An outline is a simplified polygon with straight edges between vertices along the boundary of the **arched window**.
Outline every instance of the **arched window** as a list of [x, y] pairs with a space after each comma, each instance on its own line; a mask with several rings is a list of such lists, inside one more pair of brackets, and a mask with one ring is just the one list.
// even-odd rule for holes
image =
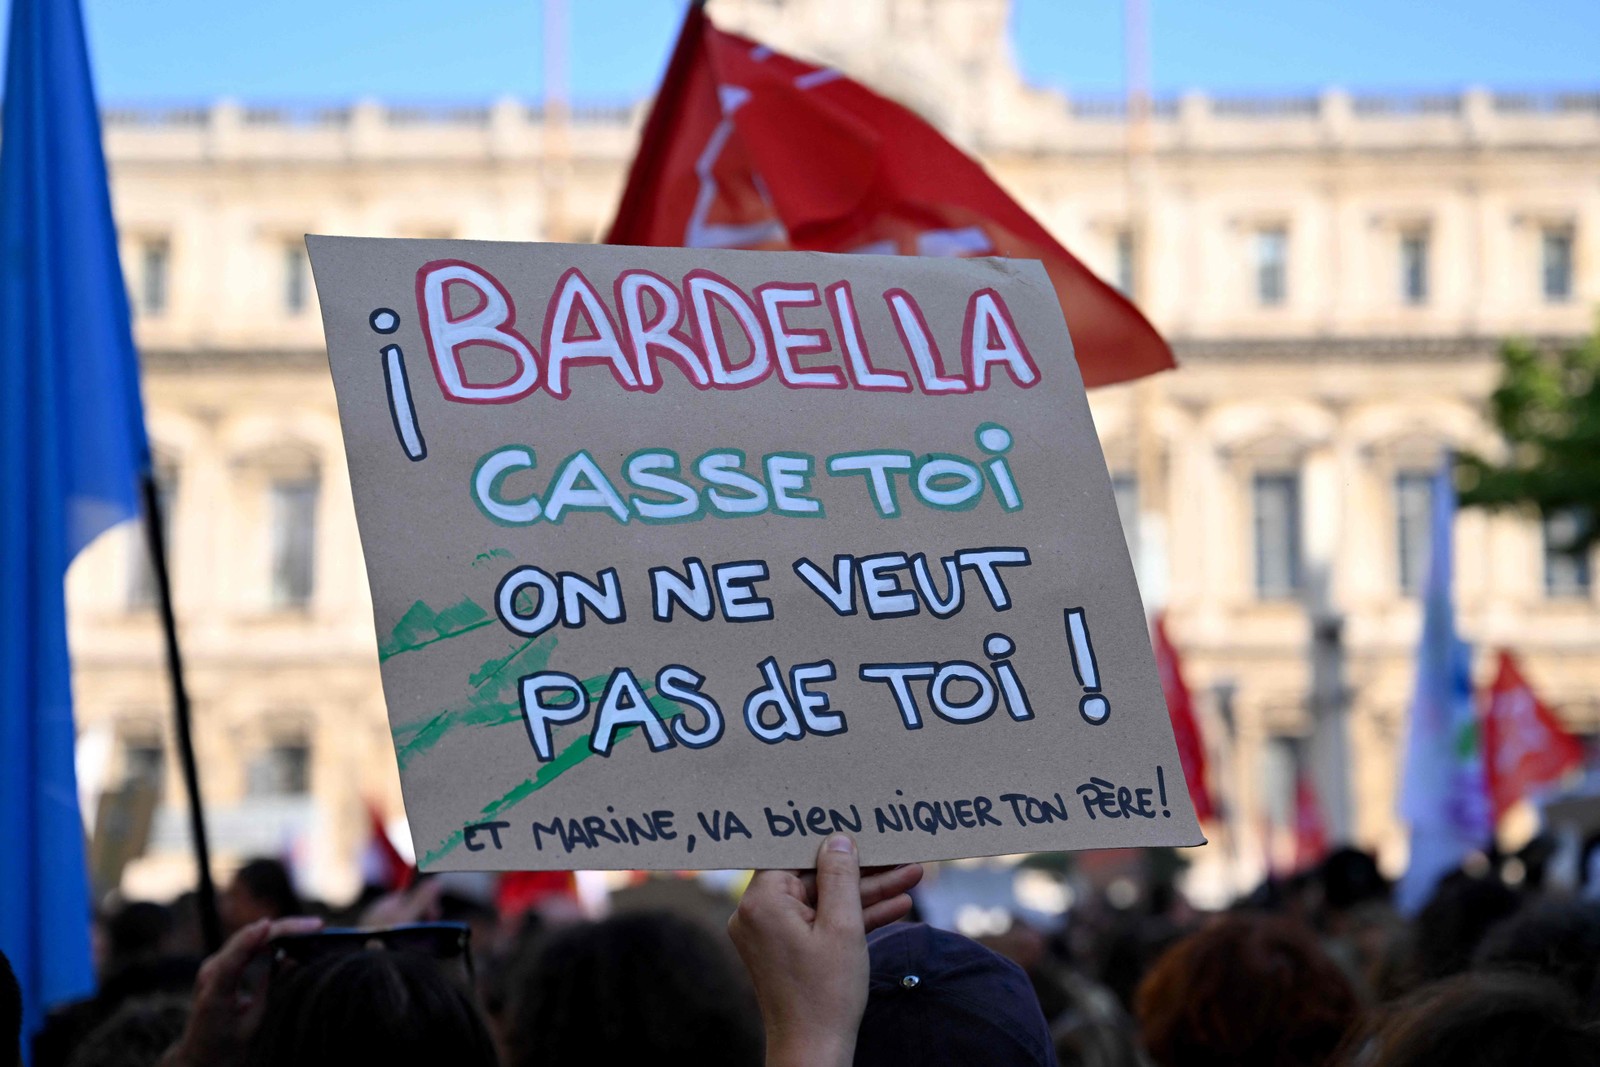
[[1259, 599], [1266, 600], [1292, 599], [1301, 592], [1304, 572], [1301, 494], [1301, 476], [1298, 467], [1276, 464], [1255, 470], [1251, 484], [1251, 502], [1255, 591]]
[[272, 735], [249, 761], [246, 768], [246, 793], [253, 798], [277, 798], [304, 797], [311, 791], [311, 742], [304, 732], [286, 731]]
[[246, 502], [246, 512], [257, 516], [264, 535], [256, 550], [265, 552], [266, 605], [273, 610], [303, 610], [309, 608], [315, 600], [318, 567], [317, 552], [321, 488], [320, 464], [314, 448], [293, 442], [278, 444], [245, 457], [239, 465], [247, 471], [240, 486], [256, 500]]
[[316, 522], [318, 499], [320, 495], [320, 478], [314, 470], [290, 477], [275, 477], [269, 484], [269, 521], [271, 525], [271, 597], [273, 606], [280, 608], [302, 608], [308, 606], [313, 598], [316, 569]]

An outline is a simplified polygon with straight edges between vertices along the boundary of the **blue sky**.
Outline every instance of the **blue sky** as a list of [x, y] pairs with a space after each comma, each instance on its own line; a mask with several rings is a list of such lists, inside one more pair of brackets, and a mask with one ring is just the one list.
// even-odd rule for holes
[[[363, 95], [428, 103], [478, 101], [506, 94], [531, 97], [540, 93], [540, 0], [233, 0], [84, 0], [101, 100], [128, 103], [202, 100], [224, 95], [263, 101], [341, 101]], [[1600, 2], [1593, 0], [1150, 0], [1154, 86], [1162, 94], [1197, 88], [1219, 93], [1297, 91], [1335, 84], [1359, 90], [1454, 89], [1473, 84], [1519, 89], [1600, 87]], [[569, 0], [573, 96], [614, 103], [646, 95], [660, 74], [683, 0]], [[1087, 94], [1119, 93], [1123, 74], [1120, 0], [1015, 0], [1013, 40], [1028, 80]]]

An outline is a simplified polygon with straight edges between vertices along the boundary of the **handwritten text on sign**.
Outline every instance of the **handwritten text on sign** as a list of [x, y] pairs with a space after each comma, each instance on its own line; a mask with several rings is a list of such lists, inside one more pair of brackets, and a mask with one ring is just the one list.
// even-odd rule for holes
[[841, 827], [858, 835], [870, 863], [1043, 849], [1197, 842], [1104, 467], [1054, 295], [1037, 264], [567, 246], [310, 238], [373, 596], [390, 719], [419, 856], [429, 868], [769, 866], [805, 863], [815, 847], [801, 839]]

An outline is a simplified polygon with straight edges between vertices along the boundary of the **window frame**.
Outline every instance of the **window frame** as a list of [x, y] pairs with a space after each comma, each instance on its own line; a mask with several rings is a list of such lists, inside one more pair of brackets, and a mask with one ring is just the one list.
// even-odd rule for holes
[[[1427, 579], [1428, 559], [1432, 536], [1432, 511], [1435, 474], [1422, 468], [1404, 468], [1395, 472], [1391, 485], [1394, 512], [1395, 586], [1402, 598], [1415, 598], [1421, 596]], [[1408, 518], [1406, 497], [1408, 488], [1414, 491], [1420, 487], [1422, 500], [1420, 514]], [[1420, 543], [1421, 552], [1412, 552], [1414, 538]]]
[[[1576, 250], [1576, 227], [1570, 223], [1548, 223], [1539, 228], [1539, 279], [1540, 295], [1546, 304], [1566, 304], [1572, 302], [1575, 296]], [[1552, 285], [1552, 248], [1561, 246], [1559, 284]]]
[[[308, 798], [313, 795], [314, 761], [313, 745], [309, 735], [272, 737], [252, 755], [245, 765], [245, 796], [251, 800], [292, 800]], [[279, 755], [298, 751], [298, 757], [280, 763]]]
[[1410, 307], [1419, 307], [1427, 305], [1431, 298], [1431, 234], [1427, 228], [1417, 227], [1401, 230], [1399, 237], [1399, 269], [1400, 295], [1402, 303]]
[[311, 281], [309, 261], [303, 246], [297, 242], [289, 241], [282, 245], [281, 261], [283, 288], [280, 294], [284, 311], [292, 317], [302, 316], [310, 309]]
[[1256, 227], [1254, 233], [1254, 292], [1257, 306], [1263, 308], [1277, 308], [1287, 306], [1289, 298], [1289, 230], [1287, 225], [1273, 224]]
[[1137, 244], [1132, 227], [1124, 226], [1115, 231], [1113, 243], [1114, 269], [1113, 285], [1121, 295], [1130, 300], [1134, 299], [1138, 280], [1137, 261]]
[[[1542, 514], [1539, 518], [1541, 577], [1541, 590], [1545, 600], [1558, 601], [1589, 600], [1593, 593], [1593, 550], [1572, 551], [1555, 544], [1555, 526], [1564, 521], [1582, 522], [1580, 515], [1571, 509], [1564, 509], [1554, 514]], [[1564, 572], [1570, 567], [1570, 578], [1563, 578]]]
[[142, 237], [138, 242], [139, 268], [136, 309], [140, 316], [158, 318], [164, 315], [170, 306], [171, 286], [172, 244], [168, 237]]
[[[158, 735], [140, 733], [119, 737], [121, 772], [121, 782], [125, 786], [141, 781], [148, 781], [160, 792], [166, 780], [168, 754], [164, 739]], [[155, 754], [153, 759], [146, 757], [150, 752]]]
[[[300, 476], [272, 478], [267, 484], [269, 549], [269, 596], [272, 607], [281, 611], [306, 610], [314, 603], [317, 589], [317, 529], [321, 507], [322, 483], [319, 473], [314, 470]], [[291, 502], [304, 512], [286, 516], [285, 509]], [[293, 557], [298, 553], [303, 559], [303, 565], [297, 564]]]
[[[1265, 603], [1296, 600], [1304, 591], [1305, 559], [1303, 477], [1299, 469], [1263, 468], [1251, 472], [1249, 483], [1250, 503], [1250, 538], [1252, 590], [1256, 600]], [[1272, 484], [1287, 486], [1288, 491], [1284, 509], [1286, 524], [1281, 531], [1284, 551], [1281, 569], [1269, 566], [1265, 533], [1264, 488]], [[1271, 581], [1273, 569], [1280, 569], [1284, 572], [1281, 584]]]

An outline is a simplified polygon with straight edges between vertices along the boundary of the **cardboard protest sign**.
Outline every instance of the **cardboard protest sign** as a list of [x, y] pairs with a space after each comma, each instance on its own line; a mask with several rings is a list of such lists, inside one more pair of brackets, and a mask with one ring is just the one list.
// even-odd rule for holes
[[386, 699], [418, 858], [425, 870], [809, 866], [821, 834], [849, 829], [870, 864], [1038, 850], [1200, 843], [1100, 449], [1054, 291], [1035, 262], [309, 237], [373, 598]]

